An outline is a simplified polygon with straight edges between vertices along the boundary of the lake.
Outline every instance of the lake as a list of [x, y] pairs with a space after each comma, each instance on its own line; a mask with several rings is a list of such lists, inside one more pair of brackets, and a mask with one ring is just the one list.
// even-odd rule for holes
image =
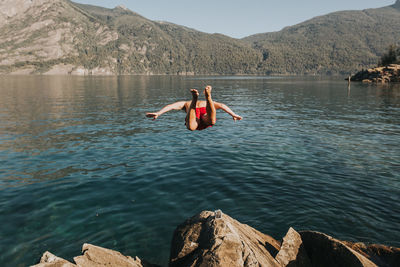
[[[45, 250], [69, 260], [80, 254], [83, 242], [99, 245], [166, 266], [168, 262], [170, 244], [175, 227], [200, 211], [221, 209], [224, 213], [280, 240], [291, 226], [298, 230], [317, 230], [344, 240], [400, 246], [400, 85], [368, 85], [352, 82], [350, 91], [342, 78], [244, 77], [117, 76], [109, 77], [33, 76], [0, 76], [0, 266], [25, 266], [37, 263]], [[180, 100], [190, 100], [190, 88], [203, 88], [208, 84], [213, 85], [213, 100], [227, 104], [244, 119], [235, 123], [228, 114], [218, 110], [216, 125], [203, 131], [189, 132], [184, 125], [183, 111], [168, 112], [154, 122], [145, 117], [145, 112], [155, 112], [164, 105]]]

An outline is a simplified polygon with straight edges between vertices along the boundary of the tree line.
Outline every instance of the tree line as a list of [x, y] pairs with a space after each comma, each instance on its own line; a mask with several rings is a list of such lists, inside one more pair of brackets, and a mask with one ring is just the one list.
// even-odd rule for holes
[[387, 52], [382, 55], [381, 58], [379, 62], [379, 66], [385, 66], [391, 64], [400, 64], [400, 46], [392, 45], [390, 45]]

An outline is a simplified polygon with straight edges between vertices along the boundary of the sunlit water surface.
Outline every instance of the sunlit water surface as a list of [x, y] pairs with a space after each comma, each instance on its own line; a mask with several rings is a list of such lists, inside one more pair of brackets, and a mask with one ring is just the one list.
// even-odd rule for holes
[[[36, 263], [45, 250], [70, 260], [78, 254], [84, 242], [117, 250], [126, 255], [137, 256], [165, 266], [168, 262], [170, 242], [174, 228], [189, 217], [203, 210], [219, 210], [280, 240], [290, 226], [298, 230], [310, 229], [324, 232], [340, 239], [379, 243], [400, 246], [400, 86], [381, 86], [353, 84], [350, 90], [342, 79], [327, 79], [263, 77], [181, 77], [159, 76], [88, 77], [0, 76], [0, 266], [24, 266]], [[207, 84], [213, 85], [214, 100], [225, 103], [245, 119], [235, 123], [228, 114], [219, 111], [216, 126], [203, 131], [191, 132], [184, 127], [184, 112], [169, 112], [153, 122], [144, 117], [145, 112], [154, 111], [169, 103], [190, 98], [189, 87], [200, 88]]]

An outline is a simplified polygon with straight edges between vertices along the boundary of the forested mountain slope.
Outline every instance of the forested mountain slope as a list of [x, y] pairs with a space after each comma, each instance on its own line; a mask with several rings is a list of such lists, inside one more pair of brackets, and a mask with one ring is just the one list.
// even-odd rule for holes
[[220, 74], [255, 73], [257, 64], [260, 60], [260, 53], [252, 48], [248, 43], [219, 34], [208, 34], [174, 24], [151, 21], [123, 7], [108, 9], [94, 6], [77, 4], [66, 0], [36, 0], [32, 1], [24, 0], [3, 0], [0, 4], [0, 71], [4, 73], [16, 72], [23, 73], [52, 73], [135, 74], [183, 74], [187, 73], [206, 74]]
[[210, 34], [167, 22], [151, 21], [123, 7], [111, 9], [74, 3], [68, 0], [0, 0], [0, 73], [35, 74], [39, 73], [58, 74], [328, 74], [347, 73], [375, 65], [390, 44], [399, 44], [400, 36], [400, 0], [395, 5], [377, 9], [369, 9], [361, 11], [347, 11], [337, 12], [315, 18], [291, 27], [287, 27], [278, 32], [259, 34], [247, 37], [241, 40], [218, 34]]
[[252, 44], [254, 48], [262, 52], [263, 60], [259, 70], [263, 72], [307, 74], [322, 73], [348, 73], [377, 64], [379, 58], [386, 50], [390, 44], [400, 44], [400, 0], [396, 4], [388, 7], [358, 11], [343, 11], [317, 17], [291, 27], [287, 27], [278, 32], [258, 34], [242, 39]]

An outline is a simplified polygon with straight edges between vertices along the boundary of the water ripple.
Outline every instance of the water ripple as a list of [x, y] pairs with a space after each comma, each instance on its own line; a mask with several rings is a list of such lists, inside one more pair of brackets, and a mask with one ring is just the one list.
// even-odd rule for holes
[[[22, 79], [0, 77], [0, 219], [2, 226], [0, 233], [0, 265], [33, 265], [46, 250], [68, 259], [78, 254], [80, 246], [86, 242], [118, 250], [127, 255], [137, 255], [158, 264], [166, 265], [172, 232], [180, 222], [202, 210], [220, 209], [239, 220], [280, 239], [291, 225], [299, 230], [310, 229], [325, 232], [341, 239], [388, 244], [399, 247], [400, 195], [400, 150], [398, 144], [400, 133], [400, 100], [398, 87], [382, 88], [353, 84], [350, 93], [341, 81], [287, 78], [207, 77], [196, 78], [127, 76], [123, 77], [29, 77]], [[199, 86], [199, 81], [213, 84], [215, 100], [225, 102], [246, 119], [234, 123], [227, 114], [219, 113], [216, 126], [201, 132], [188, 132], [184, 126], [184, 112], [170, 112], [154, 122], [145, 119], [145, 112], [159, 109], [164, 104], [189, 97], [188, 88]]]

